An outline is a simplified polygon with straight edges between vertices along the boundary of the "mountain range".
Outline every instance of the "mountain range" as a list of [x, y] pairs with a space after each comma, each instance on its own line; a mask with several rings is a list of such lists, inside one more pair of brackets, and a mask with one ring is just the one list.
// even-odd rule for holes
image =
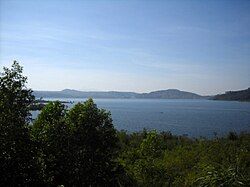
[[90, 98], [88, 97], [97, 98], [136, 98], [157, 99], [207, 99], [210, 97], [206, 96], [202, 96], [191, 92], [181, 91], [176, 89], [172, 89], [155, 91], [147, 93], [126, 92], [110, 91], [81, 91], [69, 89], [65, 89], [61, 91], [34, 91], [34, 95], [38, 98]]

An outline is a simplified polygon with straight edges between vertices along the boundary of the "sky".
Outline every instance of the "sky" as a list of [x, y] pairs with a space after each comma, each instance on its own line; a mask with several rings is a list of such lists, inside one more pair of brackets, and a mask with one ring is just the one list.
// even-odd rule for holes
[[17, 60], [24, 68], [24, 73], [28, 78], [28, 86], [34, 90], [50, 90], [75, 89], [85, 91], [124, 91], [147, 92], [168, 89], [177, 89], [193, 92], [204, 95], [210, 95], [224, 92], [230, 90], [238, 90], [250, 87], [250, 1], [234, 0], [206, 1], [200, 0], [170, 1], [129, 1], [125, 0], [115, 1], [98, 0], [94, 1], [66, 0], [42, 0], [38, 1], [26, 0], [0, 0], [0, 68], [11, 65], [13, 60]]

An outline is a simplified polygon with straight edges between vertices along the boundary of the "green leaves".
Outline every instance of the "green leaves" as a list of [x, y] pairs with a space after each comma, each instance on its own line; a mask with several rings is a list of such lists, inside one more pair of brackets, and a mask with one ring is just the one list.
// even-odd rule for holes
[[69, 110], [66, 110], [64, 105], [57, 101], [48, 103], [43, 109], [34, 123], [32, 130], [32, 134], [39, 147], [40, 156], [44, 170], [43, 175], [46, 183], [53, 185], [103, 185], [101, 184], [109, 185], [117, 182], [116, 174], [120, 174], [116, 172], [117, 165], [115, 159], [117, 156], [118, 144], [118, 140], [116, 136], [116, 132], [113, 126], [110, 113], [98, 108], [92, 99], [88, 99], [85, 103], [77, 103], [74, 107]]
[[0, 186], [4, 186], [29, 185], [39, 181], [36, 171], [37, 167], [35, 158], [36, 156], [36, 151], [34, 143], [31, 139], [29, 133], [28, 124], [30, 115], [28, 106], [33, 102], [34, 98], [31, 90], [26, 88], [27, 78], [21, 74], [23, 69], [15, 60], [11, 68], [12, 69], [4, 68], [4, 73], [1, 73], [0, 80], [0, 151]]
[[[124, 167], [127, 173], [133, 178], [136, 185], [143, 186], [247, 186], [249, 183], [250, 170], [249, 169], [250, 163], [249, 150], [250, 146], [249, 142], [250, 134], [243, 134], [237, 135], [237, 139], [227, 138], [219, 138], [215, 140], [198, 139], [196, 140], [180, 136], [175, 136], [163, 133], [157, 133], [156, 131], [146, 132], [144, 131], [140, 133], [127, 134], [124, 132], [119, 132], [120, 141], [122, 141], [121, 145], [123, 146], [122, 151], [119, 156], [119, 161]], [[137, 144], [133, 143], [137, 140]]]
[[73, 151], [75, 156], [73, 159], [81, 169], [76, 171], [75, 175], [82, 179], [79, 182], [86, 185], [94, 184], [96, 185], [107, 184], [115, 180], [114, 175], [112, 171], [115, 166], [114, 161], [118, 147], [118, 140], [113, 126], [111, 117], [109, 112], [98, 108], [91, 98], [85, 102], [76, 104], [67, 114], [67, 120], [72, 130], [72, 146], [74, 147]]
[[23, 76], [22, 73], [23, 68], [15, 61], [14, 62], [11, 69], [5, 68], [3, 73], [1, 73], [0, 82], [0, 108], [1, 106], [0, 115], [0, 119], [1, 121], [5, 120], [6, 122], [11, 120], [10, 119], [18, 121], [28, 122], [30, 113], [29, 112], [28, 106], [34, 101], [34, 97], [31, 90], [26, 88], [27, 78], [28, 77]]

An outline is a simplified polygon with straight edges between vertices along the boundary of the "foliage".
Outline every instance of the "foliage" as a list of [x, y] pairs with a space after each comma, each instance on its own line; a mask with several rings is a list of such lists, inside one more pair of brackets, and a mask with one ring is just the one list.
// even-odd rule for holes
[[32, 91], [26, 88], [27, 78], [22, 75], [22, 68], [15, 60], [11, 68], [12, 69], [4, 68], [4, 73], [1, 73], [0, 80], [0, 151], [0, 186], [7, 186], [11, 185], [14, 186], [18, 184], [21, 185], [27, 185], [38, 181], [35, 171], [36, 169], [35, 153], [36, 154], [34, 143], [31, 141], [29, 133], [28, 124], [30, 115], [28, 106], [31, 104], [34, 99], [32, 95]]
[[39, 147], [39, 156], [42, 172], [41, 172], [46, 183], [52, 185], [74, 185], [78, 186], [87, 185], [109, 185], [117, 184], [122, 170], [115, 161], [118, 149], [118, 139], [110, 117], [110, 113], [98, 108], [91, 98], [83, 103], [79, 103], [69, 110], [68, 110], [58, 101], [48, 103], [42, 110], [35, 122], [32, 128], [32, 134]]
[[117, 152], [118, 146], [118, 139], [116, 136], [116, 132], [113, 126], [111, 116], [110, 118], [110, 113], [102, 109], [98, 109], [96, 105], [91, 98], [85, 102], [76, 104], [67, 114], [67, 121], [70, 126], [72, 131], [71, 142], [72, 152], [74, 156], [71, 161], [73, 162], [74, 166], [73, 170], [72, 183], [76, 185], [99, 185], [104, 184], [109, 185], [115, 182], [115, 175], [114, 171], [116, 167], [114, 160]]
[[38, 117], [35, 121], [32, 127], [32, 135], [34, 140], [37, 144], [39, 153], [39, 162], [41, 167], [40, 174], [45, 182], [46, 183], [51, 185], [55, 185], [64, 184], [70, 177], [66, 174], [69, 169], [70, 162], [68, 162], [71, 156], [69, 148], [69, 141], [70, 131], [69, 127], [65, 122], [65, 117], [66, 111], [64, 105], [57, 101], [58, 102], [51, 102], [46, 105], [41, 112]]
[[26, 88], [27, 79], [28, 78], [22, 75], [23, 68], [15, 61], [14, 62], [11, 69], [4, 67], [4, 71], [1, 75], [0, 80], [0, 93], [1, 97], [0, 99], [1, 113], [0, 118], [1, 116], [1, 122], [9, 122], [11, 118], [11, 120], [15, 120], [15, 122], [22, 122], [24, 123], [28, 121], [30, 115], [28, 106], [33, 102], [34, 98], [34, 97], [31, 90]]
[[[172, 135], [164, 138], [164, 133], [157, 133], [153, 131], [147, 133], [146, 137], [141, 140], [137, 146], [130, 147], [129, 144], [133, 144], [134, 140], [140, 138], [145, 132], [135, 134], [127, 134], [124, 132], [120, 132], [119, 136], [121, 141], [126, 141], [122, 145], [127, 145], [120, 154], [120, 162], [124, 167], [127, 173], [131, 175], [134, 180], [136, 185], [141, 186], [247, 186], [249, 183], [250, 150], [250, 135], [246, 133], [238, 135], [230, 132], [228, 138], [219, 138], [210, 140], [204, 139], [193, 139], [185, 137], [177, 136]], [[124, 134], [128, 135], [124, 140]]]

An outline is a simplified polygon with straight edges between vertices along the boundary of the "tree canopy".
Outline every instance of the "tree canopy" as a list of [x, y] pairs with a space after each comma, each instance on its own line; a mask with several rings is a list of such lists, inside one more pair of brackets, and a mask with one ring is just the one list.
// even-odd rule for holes
[[69, 110], [66, 110], [64, 105], [57, 101], [48, 103], [42, 110], [37, 119], [36, 119], [32, 128], [32, 134], [40, 149], [40, 156], [42, 163], [45, 167], [44, 176], [47, 182], [56, 185], [64, 184], [73, 185], [91, 185], [112, 184], [116, 182], [114, 170], [117, 165], [114, 160], [118, 150], [118, 139], [110, 117], [110, 113], [98, 108], [91, 98], [83, 103], [79, 103]]
[[0, 151], [0, 177], [0, 186], [10, 185], [14, 186], [19, 185], [31, 184], [37, 182], [36, 169], [35, 150], [34, 144], [31, 140], [28, 127], [29, 117], [30, 115], [28, 106], [33, 102], [34, 98], [31, 90], [26, 88], [27, 77], [23, 76], [22, 73], [23, 68], [15, 61], [10, 69], [4, 67], [4, 70], [0, 77]]

